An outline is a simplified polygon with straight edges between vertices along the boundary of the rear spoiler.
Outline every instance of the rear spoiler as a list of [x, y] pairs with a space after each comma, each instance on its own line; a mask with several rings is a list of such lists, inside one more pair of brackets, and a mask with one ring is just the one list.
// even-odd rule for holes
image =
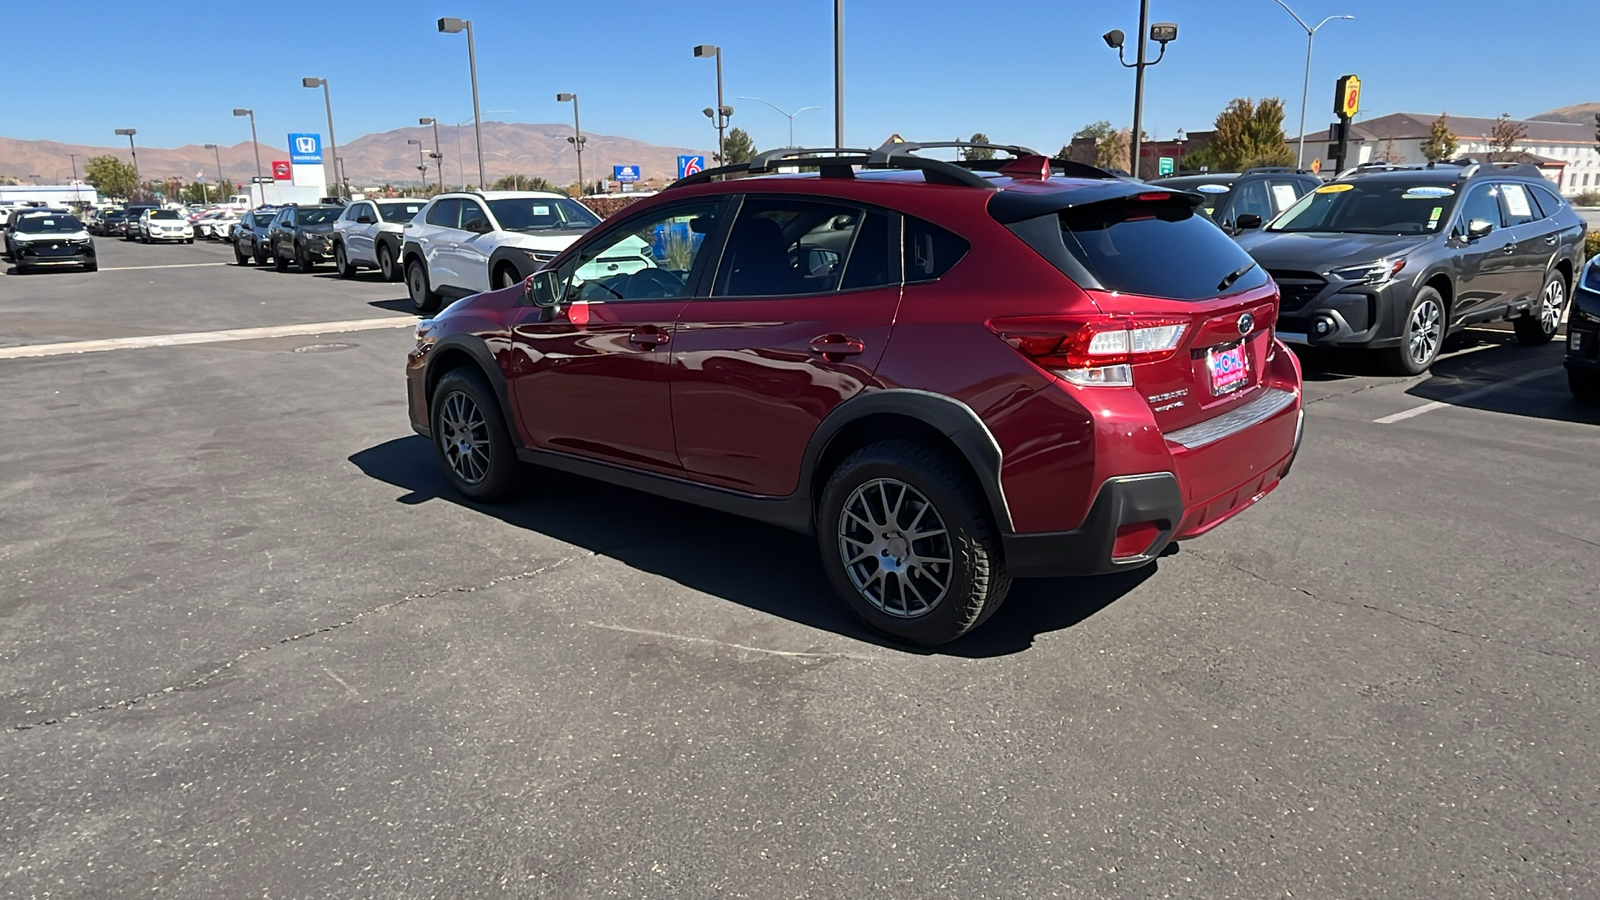
[[1081, 183], [1055, 190], [1043, 191], [998, 191], [988, 202], [988, 213], [998, 222], [1006, 225], [1046, 215], [1103, 203], [1137, 201], [1185, 203], [1192, 209], [1200, 206], [1205, 200], [1199, 193], [1160, 187], [1138, 182], [1116, 179], [1086, 184]]

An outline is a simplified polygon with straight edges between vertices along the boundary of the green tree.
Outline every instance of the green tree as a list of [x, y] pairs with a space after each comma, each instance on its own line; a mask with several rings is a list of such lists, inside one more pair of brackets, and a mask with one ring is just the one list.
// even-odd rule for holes
[[754, 158], [758, 151], [750, 137], [743, 129], [736, 127], [728, 131], [724, 143], [722, 164], [734, 164], [747, 162]]
[[1210, 146], [1219, 170], [1242, 170], [1257, 166], [1276, 166], [1293, 165], [1295, 157], [1287, 143], [1283, 129], [1284, 110], [1281, 100], [1269, 96], [1256, 103], [1249, 98], [1235, 98], [1216, 119], [1214, 136]]
[[1431, 124], [1429, 137], [1421, 144], [1420, 150], [1426, 159], [1435, 162], [1453, 158], [1457, 152], [1459, 145], [1448, 122], [1447, 113], [1443, 113]]
[[1517, 144], [1525, 138], [1527, 131], [1526, 124], [1512, 120], [1507, 112], [1503, 114], [1495, 120], [1488, 138], [1492, 151], [1490, 155], [1491, 162], [1514, 156]]
[[1101, 168], [1128, 170], [1130, 146], [1129, 137], [1131, 130], [1126, 129], [1122, 131], [1112, 131], [1097, 139], [1095, 165]]
[[519, 174], [511, 174], [503, 177], [493, 182], [490, 189], [499, 191], [510, 190], [562, 192], [547, 179], [539, 176], [530, 176]]
[[1100, 120], [1084, 126], [1072, 135], [1073, 140], [1093, 138], [1097, 144], [1103, 139], [1116, 133], [1116, 128], [1115, 130], [1107, 120]]
[[[963, 157], [968, 160], [985, 160], [994, 159], [995, 151], [988, 148], [975, 148], [964, 148]], [[972, 143], [989, 143], [990, 139], [987, 135], [981, 132], [976, 132], [968, 139]]]
[[84, 180], [95, 187], [100, 193], [108, 197], [127, 198], [137, 190], [137, 180], [134, 167], [111, 155], [90, 157], [85, 164], [84, 173]]

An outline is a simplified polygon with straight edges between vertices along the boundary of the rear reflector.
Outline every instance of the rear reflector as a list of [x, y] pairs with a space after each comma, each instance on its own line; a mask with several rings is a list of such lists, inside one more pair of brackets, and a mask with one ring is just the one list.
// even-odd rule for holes
[[1141, 556], [1149, 551], [1163, 529], [1154, 521], [1121, 525], [1117, 530], [1111, 555], [1113, 559], [1125, 559]]
[[1131, 365], [1159, 360], [1168, 356], [1178, 347], [1189, 323], [1181, 319], [1102, 316], [1082, 318], [1052, 317], [993, 319], [988, 325], [998, 336], [1038, 365], [1053, 371], [1069, 382], [1081, 385], [1114, 386], [1132, 384]]

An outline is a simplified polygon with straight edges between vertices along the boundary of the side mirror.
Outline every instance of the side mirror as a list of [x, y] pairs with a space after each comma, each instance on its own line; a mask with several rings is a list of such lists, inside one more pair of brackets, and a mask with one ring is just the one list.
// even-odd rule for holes
[[1247, 230], [1259, 228], [1263, 225], [1263, 218], [1259, 215], [1246, 213], [1238, 216], [1235, 222], [1235, 227], [1240, 230]]
[[373, 224], [374, 220], [370, 215], [362, 214], [356, 218], [356, 224]]
[[531, 274], [524, 282], [525, 295], [533, 306], [543, 309], [552, 309], [559, 305], [564, 298], [565, 285], [556, 271], [547, 269]]
[[1479, 219], [1472, 219], [1468, 222], [1467, 231], [1467, 241], [1475, 241], [1485, 237], [1494, 230], [1494, 225], [1487, 220]]
[[464, 226], [466, 230], [476, 234], [488, 234], [492, 229], [488, 221], [481, 220], [473, 220], [469, 222]]

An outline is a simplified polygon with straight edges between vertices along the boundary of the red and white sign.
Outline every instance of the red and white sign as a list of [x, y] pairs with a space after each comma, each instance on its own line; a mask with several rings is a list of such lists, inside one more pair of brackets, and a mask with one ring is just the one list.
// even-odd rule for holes
[[286, 181], [291, 180], [292, 174], [291, 163], [287, 160], [274, 160], [271, 164], [273, 179], [280, 181]]

